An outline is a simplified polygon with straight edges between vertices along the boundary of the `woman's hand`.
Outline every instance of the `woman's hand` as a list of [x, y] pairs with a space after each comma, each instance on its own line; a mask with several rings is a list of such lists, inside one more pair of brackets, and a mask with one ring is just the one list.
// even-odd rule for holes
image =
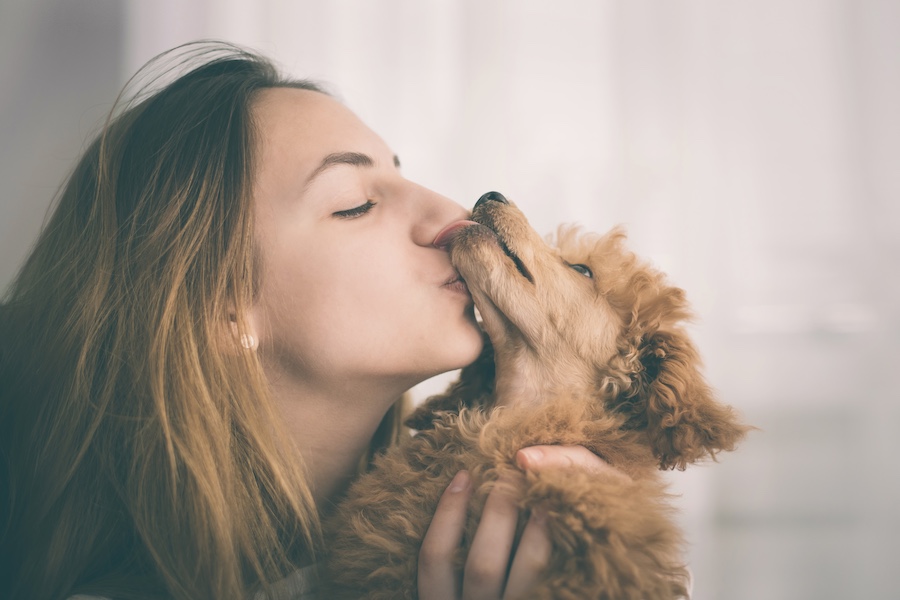
[[[551, 545], [542, 513], [533, 512], [513, 556], [512, 547], [518, 517], [517, 498], [511, 496], [504, 487], [495, 488], [488, 497], [462, 573], [454, 568], [454, 556], [461, 543], [467, 514], [468, 503], [473, 491], [468, 473], [460, 470], [441, 498], [420, 550], [418, 566], [418, 590], [420, 600], [510, 600], [520, 597], [533, 587], [550, 558]], [[535, 446], [519, 450], [516, 463], [524, 469], [536, 471], [545, 468], [581, 468], [598, 473], [619, 473], [604, 461], [582, 446]]]

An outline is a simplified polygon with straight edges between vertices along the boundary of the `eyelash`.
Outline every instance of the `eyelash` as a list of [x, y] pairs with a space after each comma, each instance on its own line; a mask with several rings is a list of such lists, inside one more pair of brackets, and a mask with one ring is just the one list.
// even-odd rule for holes
[[333, 215], [340, 218], [356, 218], [368, 212], [377, 204], [367, 199], [366, 203], [351, 209], [335, 212]]

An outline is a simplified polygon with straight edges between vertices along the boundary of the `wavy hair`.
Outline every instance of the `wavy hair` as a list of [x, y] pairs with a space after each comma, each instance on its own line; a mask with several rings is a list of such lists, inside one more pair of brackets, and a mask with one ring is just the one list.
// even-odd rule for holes
[[[244, 318], [259, 288], [259, 254], [254, 247], [251, 195], [255, 139], [251, 105], [260, 90], [282, 86], [325, 92], [310, 81], [283, 79], [270, 61], [241, 48], [219, 43], [194, 43], [155, 58], [125, 88], [107, 122], [85, 152], [58, 195], [57, 206], [0, 307], [0, 472], [3, 516], [0, 526], [0, 596], [11, 598], [57, 598], [81, 591], [125, 598], [244, 599], [314, 557], [321, 545], [318, 516], [297, 449], [281, 426], [256, 354], [239, 345]], [[383, 422], [381, 443], [390, 439], [398, 407]]]

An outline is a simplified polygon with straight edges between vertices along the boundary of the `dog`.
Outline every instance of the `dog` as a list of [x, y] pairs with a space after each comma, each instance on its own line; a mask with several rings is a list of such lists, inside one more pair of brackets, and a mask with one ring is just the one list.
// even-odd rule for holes
[[[452, 262], [469, 289], [488, 339], [481, 355], [445, 393], [428, 399], [405, 422], [418, 433], [377, 457], [368, 473], [360, 477], [324, 524], [329, 552], [324, 569], [330, 598], [415, 599], [418, 552], [438, 501], [453, 476], [461, 469], [469, 470], [474, 490], [458, 566], [462, 566], [488, 493], [497, 485], [512, 485], [520, 506], [519, 536], [531, 510], [542, 510], [553, 546], [551, 559], [530, 599], [668, 600], [686, 597], [689, 576], [682, 558], [682, 534], [672, 521], [672, 508], [659, 470], [676, 469], [733, 448], [748, 430], [731, 408], [718, 402], [702, 376], [700, 356], [682, 326], [691, 315], [683, 290], [668, 284], [664, 275], [625, 249], [623, 231], [617, 228], [605, 235], [588, 234], [575, 227], [561, 227], [553, 246], [532, 229], [520, 210], [495, 191], [477, 201], [470, 220], [457, 223], [443, 232], [436, 244], [448, 246]], [[584, 445], [619, 471], [600, 475], [573, 468], [523, 473], [514, 460], [519, 448], [544, 444]]]

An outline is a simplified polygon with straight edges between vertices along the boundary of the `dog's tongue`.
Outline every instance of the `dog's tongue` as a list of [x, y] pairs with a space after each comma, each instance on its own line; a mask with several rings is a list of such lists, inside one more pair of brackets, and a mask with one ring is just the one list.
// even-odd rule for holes
[[461, 220], [450, 224], [438, 233], [433, 242], [433, 246], [443, 249], [448, 246], [457, 232], [466, 227], [478, 224], [470, 220]]

